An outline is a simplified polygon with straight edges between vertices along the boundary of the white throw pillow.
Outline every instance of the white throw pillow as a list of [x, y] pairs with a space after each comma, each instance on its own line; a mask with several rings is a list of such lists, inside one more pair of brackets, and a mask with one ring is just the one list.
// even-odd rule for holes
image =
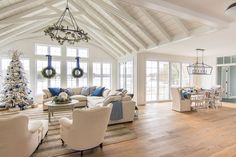
[[82, 87], [78, 87], [80, 88], [71, 88], [75, 96], [76, 95], [80, 95], [81, 91], [82, 91]]
[[103, 92], [102, 96], [106, 98], [109, 94], [111, 91], [112, 90], [107, 89], [106, 88]]

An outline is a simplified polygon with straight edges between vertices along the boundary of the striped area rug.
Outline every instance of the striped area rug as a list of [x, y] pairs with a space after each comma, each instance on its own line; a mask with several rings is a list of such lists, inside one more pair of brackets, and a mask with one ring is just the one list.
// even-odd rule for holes
[[[35, 157], [44, 157], [53, 156], [68, 155], [76, 152], [75, 150], [71, 150], [66, 146], [62, 146], [61, 144], [59, 130], [59, 124], [58, 119], [62, 117], [66, 117], [71, 118], [71, 111], [59, 111], [61, 112], [56, 112], [54, 113], [54, 117], [51, 118], [51, 123], [49, 123], [49, 129], [48, 133], [43, 142], [32, 156]], [[123, 124], [120, 124], [116, 125], [108, 126], [105, 137], [104, 146], [106, 145], [113, 144], [117, 143], [134, 139], [137, 137], [133, 130], [131, 130], [124, 125]], [[41, 108], [36, 108], [38, 109], [29, 109], [22, 112], [27, 115], [32, 119], [48, 119], [48, 114], [47, 112], [43, 112]]]

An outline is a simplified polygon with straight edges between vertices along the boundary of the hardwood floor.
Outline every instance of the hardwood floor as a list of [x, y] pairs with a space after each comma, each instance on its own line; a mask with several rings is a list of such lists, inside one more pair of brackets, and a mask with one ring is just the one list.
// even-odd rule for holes
[[[101, 150], [97, 149], [83, 153], [85, 157], [232, 157], [236, 156], [236, 104], [228, 104], [224, 103], [222, 108], [216, 109], [203, 109], [196, 112], [184, 113], [179, 113], [171, 110], [171, 103], [160, 103], [156, 104], [149, 104], [139, 107], [140, 111], [138, 120], [137, 120], [131, 124], [125, 124], [134, 130], [138, 136], [138, 138], [134, 140], [106, 146]], [[69, 156], [72, 157], [79, 156], [81, 153], [75, 153]], [[70, 157], [66, 155], [62, 157]]]

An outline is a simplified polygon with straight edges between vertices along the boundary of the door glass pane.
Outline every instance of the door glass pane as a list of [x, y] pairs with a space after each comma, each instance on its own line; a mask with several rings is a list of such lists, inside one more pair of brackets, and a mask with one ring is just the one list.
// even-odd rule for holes
[[171, 76], [172, 74], [171, 79], [171, 86], [174, 87], [180, 87], [180, 74], [181, 76], [180, 67], [180, 63], [171, 63]]
[[120, 88], [125, 88], [125, 84], [124, 86], [125, 82], [125, 63], [120, 63], [119, 66], [120, 64], [120, 69], [119, 67], [120, 73]]
[[230, 66], [230, 97], [235, 97], [236, 95], [236, 80], [235, 82], [236, 74], [236, 66]]
[[169, 62], [159, 62], [159, 100], [168, 100], [169, 98]]
[[146, 61], [146, 101], [157, 101], [157, 79], [158, 63], [157, 61]]
[[133, 93], [133, 63], [134, 62], [130, 61], [126, 63], [126, 88], [129, 93]]

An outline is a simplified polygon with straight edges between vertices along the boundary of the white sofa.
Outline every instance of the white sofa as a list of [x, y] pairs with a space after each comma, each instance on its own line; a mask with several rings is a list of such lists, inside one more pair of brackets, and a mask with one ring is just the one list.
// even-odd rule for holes
[[18, 114], [17, 115], [8, 117], [0, 118], [0, 131], [1, 129], [0, 138], [1, 139], [0, 146], [0, 156], [5, 157], [29, 157], [37, 148], [46, 134], [48, 129], [48, 124], [46, 120], [45, 121], [41, 120], [29, 121], [28, 117], [24, 115]]
[[[73, 99], [79, 100], [79, 103], [75, 106], [79, 107], [88, 106], [89, 108], [93, 108], [99, 106], [103, 106], [104, 104], [104, 100], [109, 97], [111, 97], [107, 102], [106, 104], [108, 104], [112, 102], [113, 101], [122, 101], [123, 113], [123, 118], [119, 120], [114, 121], [110, 121], [109, 124], [114, 124], [128, 122], [132, 122], [134, 119], [135, 111], [135, 107], [136, 103], [133, 101], [132, 101], [131, 97], [126, 95], [124, 96], [110, 96], [109, 93], [111, 92], [104, 91], [101, 97], [95, 96], [86, 96], [80, 95], [82, 88], [83, 87], [78, 88], [71, 88], [74, 93], [74, 95], [70, 97]], [[43, 95], [44, 101], [43, 99], [43, 104], [48, 101], [52, 101], [53, 98], [51, 94], [48, 90], [43, 90], [44, 92], [44, 97]], [[43, 109], [46, 110], [47, 110], [47, 106], [43, 105]]]
[[181, 112], [191, 111], [191, 103], [190, 99], [181, 99], [181, 95], [180, 91], [182, 91], [178, 88], [171, 88], [172, 100], [172, 109], [176, 111]]
[[83, 151], [89, 149], [94, 148], [98, 146], [102, 147], [102, 145], [109, 120], [111, 112], [112, 106], [112, 104], [109, 104], [109, 105], [97, 108], [92, 109], [78, 110], [74, 110], [73, 113], [72, 120], [65, 118], [60, 119], [60, 133], [62, 141], [62, 144], [66, 144], [71, 148], [76, 150], [81, 151], [81, 156], [83, 155]]
[[125, 97], [119, 96], [108, 96], [110, 97], [108, 101], [104, 105], [104, 100], [107, 98], [101, 97], [94, 97], [88, 96], [87, 99], [88, 107], [91, 108], [97, 107], [99, 106], [101, 107], [107, 104], [112, 103], [112, 101], [122, 101], [123, 114], [123, 118], [119, 120], [111, 120], [110, 119], [109, 124], [115, 124], [127, 122], [132, 122], [134, 119], [135, 111], [135, 107], [136, 103], [134, 101], [133, 102], [129, 96], [123, 96]]

